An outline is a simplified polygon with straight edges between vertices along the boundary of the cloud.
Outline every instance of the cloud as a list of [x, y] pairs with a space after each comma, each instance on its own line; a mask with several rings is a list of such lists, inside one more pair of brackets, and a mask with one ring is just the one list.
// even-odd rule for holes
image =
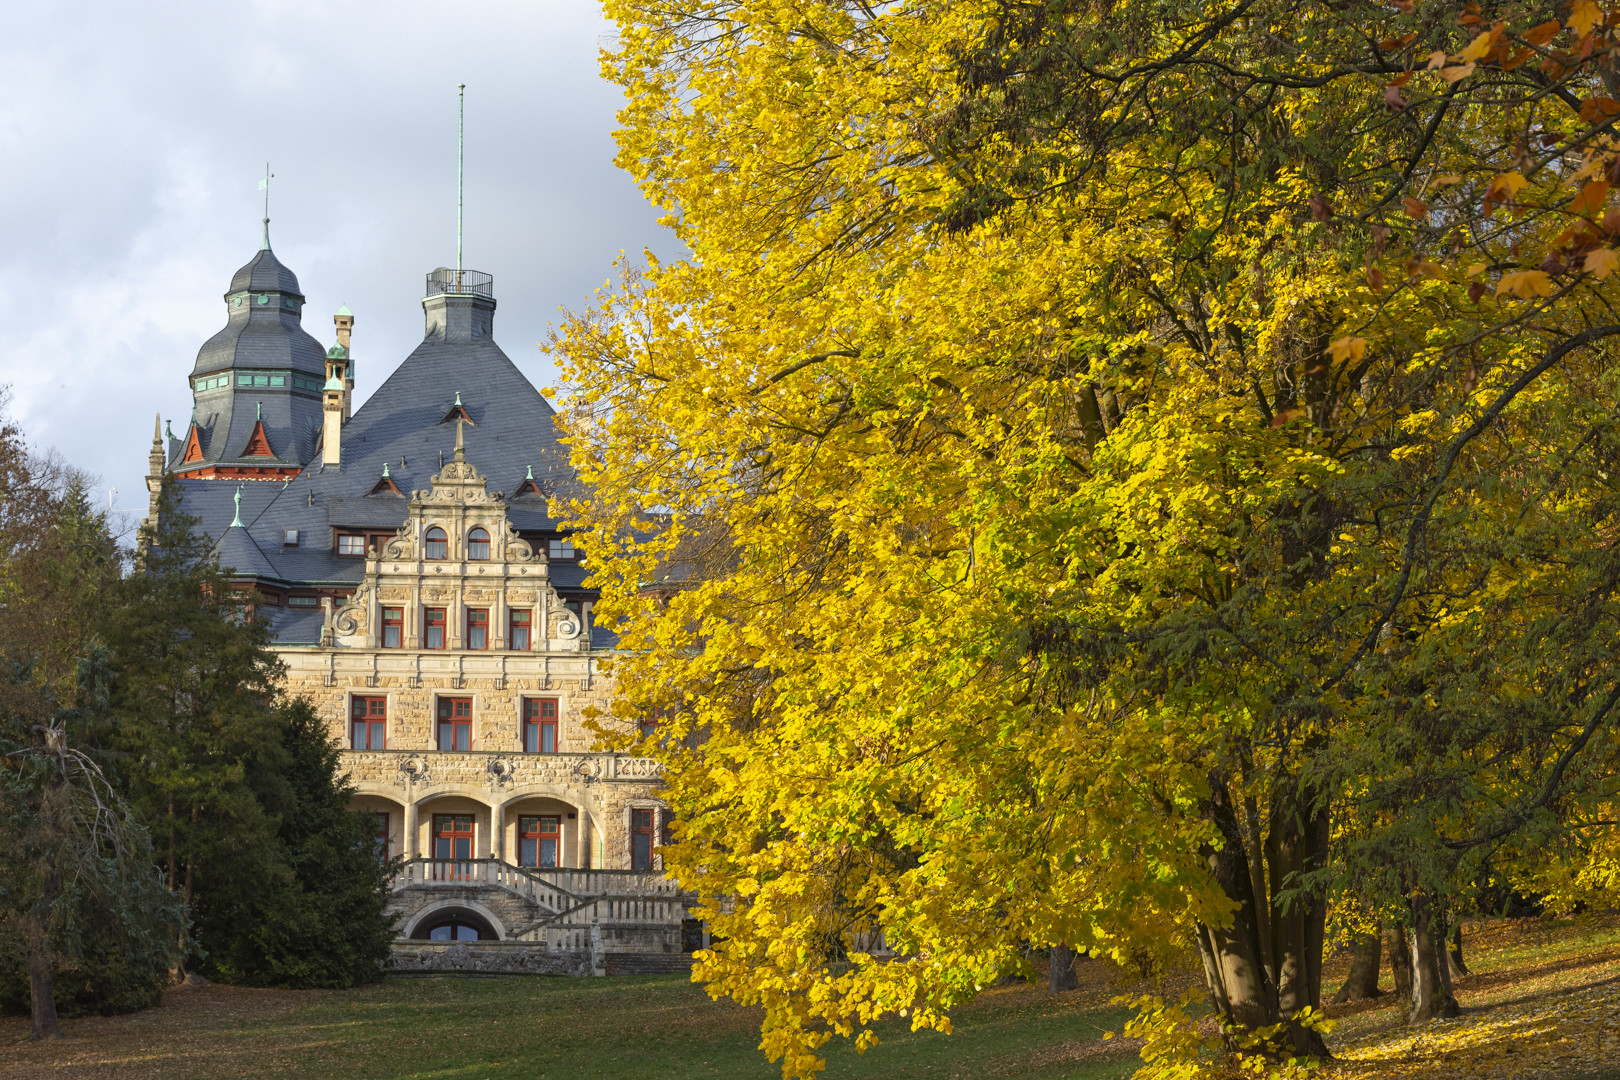
[[549, 381], [550, 369], [536, 349], [563, 308], [583, 305], [621, 250], [676, 251], [630, 180], [611, 165], [618, 90], [598, 78], [598, 42], [612, 31], [591, 2], [360, 3], [258, 1], [253, 4], [35, 5], [11, 12], [0, 48], [0, 160], [0, 236], [0, 381], [14, 386], [14, 414], [32, 438], [119, 489], [119, 506], [143, 507], [145, 457], [155, 411], [182, 427], [191, 406], [186, 380], [199, 345], [224, 323], [223, 293], [231, 275], [258, 248], [262, 210], [257, 184], [267, 159], [272, 167], [271, 232], [276, 252], [298, 275], [308, 301], [304, 325], [321, 341], [332, 341], [331, 313], [342, 303], [354, 310], [357, 389], [362, 401], [421, 339], [423, 275], [455, 260], [456, 84], [467, 83], [466, 266], [494, 273], [497, 298], [496, 339], [537, 385]]

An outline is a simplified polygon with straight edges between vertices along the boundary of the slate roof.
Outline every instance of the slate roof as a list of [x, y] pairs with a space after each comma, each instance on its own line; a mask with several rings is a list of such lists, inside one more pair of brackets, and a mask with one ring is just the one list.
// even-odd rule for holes
[[[452, 454], [456, 425], [440, 422], [459, 394], [472, 423], [464, 428], [466, 459], [488, 478], [490, 491], [515, 492], [529, 468], [544, 491], [567, 495], [579, 486], [553, 425], [554, 410], [489, 335], [445, 334], [441, 312], [437, 332], [429, 334], [342, 428], [341, 466], [323, 466], [312, 452], [304, 472], [289, 481], [242, 483], [241, 529], [231, 528], [237, 481], [179, 479], [180, 510], [199, 519], [199, 530], [217, 538], [221, 563], [235, 565], [244, 575], [283, 585], [354, 585], [363, 577], [363, 559], [334, 554], [333, 528], [395, 529], [403, 524], [410, 491], [430, 488], [430, 478]], [[509, 515], [519, 531], [536, 540], [558, 531], [544, 498], [527, 494], [509, 502]], [[551, 567], [552, 582], [565, 593], [584, 594], [585, 566], [559, 561]], [[277, 641], [301, 642], [308, 628], [285, 609], [270, 620]], [[267, 396], [264, 407], [265, 423], [278, 457], [285, 456], [277, 433], [288, 429]], [[389, 494], [368, 495], [379, 479], [385, 462], [405, 498]], [[229, 459], [239, 452], [234, 422], [228, 435], [211, 431], [210, 439], [227, 438]], [[435, 327], [435, 297], [425, 301], [429, 328]], [[297, 547], [283, 544], [287, 529], [299, 530]], [[318, 641], [318, 612], [315, 631], [307, 640]]]
[[244, 290], [285, 292], [302, 296], [296, 275], [279, 260], [269, 246], [267, 229], [264, 245], [256, 255], [233, 275], [230, 287], [232, 293]]
[[212, 549], [221, 567], [238, 575], [266, 578], [275, 578], [279, 576], [276, 569], [265, 556], [244, 527], [232, 526], [227, 528]]

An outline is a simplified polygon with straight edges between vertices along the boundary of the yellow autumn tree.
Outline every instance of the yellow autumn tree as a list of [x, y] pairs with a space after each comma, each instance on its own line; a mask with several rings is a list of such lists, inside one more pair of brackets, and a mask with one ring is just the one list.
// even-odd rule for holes
[[1195, 950], [1235, 1046], [1274, 1030], [1268, 1053], [1323, 1053], [1314, 1024], [1328, 906], [1350, 881], [1413, 926], [1421, 1016], [1445, 1007], [1435, 940], [1447, 893], [1499, 842], [1567, 831], [1614, 762], [1613, 585], [1614, 283], [1609, 17], [1592, 4], [1493, 11], [1450, 3], [894, 3], [608, 0], [622, 35], [606, 69], [626, 90], [620, 155], [692, 254], [675, 264], [652, 261], [570, 322], [558, 344], [572, 384], [573, 450], [594, 496], [574, 507], [603, 597], [597, 613], [621, 633], [620, 708], [663, 718], [641, 749], [663, 759], [679, 824], [665, 863], [705, 904], [719, 941], [696, 969], [714, 993], [765, 1006], [764, 1051], [791, 1076], [810, 1075], [833, 1034], [868, 1042], [878, 1016], [949, 1031], [949, 1008], [1051, 944], [1150, 965]]

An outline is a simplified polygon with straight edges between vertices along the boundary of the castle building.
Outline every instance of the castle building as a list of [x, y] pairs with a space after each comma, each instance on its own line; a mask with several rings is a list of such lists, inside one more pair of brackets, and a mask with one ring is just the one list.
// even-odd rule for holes
[[262, 248], [229, 282], [226, 326], [202, 345], [190, 376], [193, 409], [183, 435], [156, 430], [149, 458], [150, 520], [166, 478], [178, 488], [180, 511], [195, 517], [242, 593], [245, 615], [267, 620], [291, 695], [309, 698], [330, 726], [357, 792], [353, 808], [375, 816], [379, 854], [405, 860], [395, 884], [396, 967], [553, 971], [657, 970], [696, 944], [678, 889], [662, 875], [659, 850], [667, 824], [652, 760], [594, 751], [586, 710], [613, 725], [611, 684], [598, 670], [615, 639], [594, 625], [583, 557], [555, 517], [552, 500], [579, 490], [546, 401], [491, 336], [496, 303], [490, 274], [441, 268], [426, 276], [424, 340], [356, 411], [351, 312], [342, 307], [334, 318], [334, 345], [324, 349], [302, 325], [306, 297], [270, 246], [267, 220]]

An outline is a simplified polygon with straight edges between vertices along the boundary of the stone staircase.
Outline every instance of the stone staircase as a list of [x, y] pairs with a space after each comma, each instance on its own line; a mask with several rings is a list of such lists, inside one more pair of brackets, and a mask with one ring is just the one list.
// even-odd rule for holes
[[674, 883], [658, 874], [632, 871], [521, 868], [497, 859], [441, 860], [420, 858], [407, 861], [395, 879], [390, 909], [400, 915], [402, 930], [418, 923], [420, 914], [452, 905], [468, 907], [494, 923], [500, 940], [433, 942], [401, 937], [394, 945], [394, 971], [402, 972], [456, 971], [465, 973], [634, 974], [689, 970], [691, 962], [683, 942], [691, 937], [686, 898]]

